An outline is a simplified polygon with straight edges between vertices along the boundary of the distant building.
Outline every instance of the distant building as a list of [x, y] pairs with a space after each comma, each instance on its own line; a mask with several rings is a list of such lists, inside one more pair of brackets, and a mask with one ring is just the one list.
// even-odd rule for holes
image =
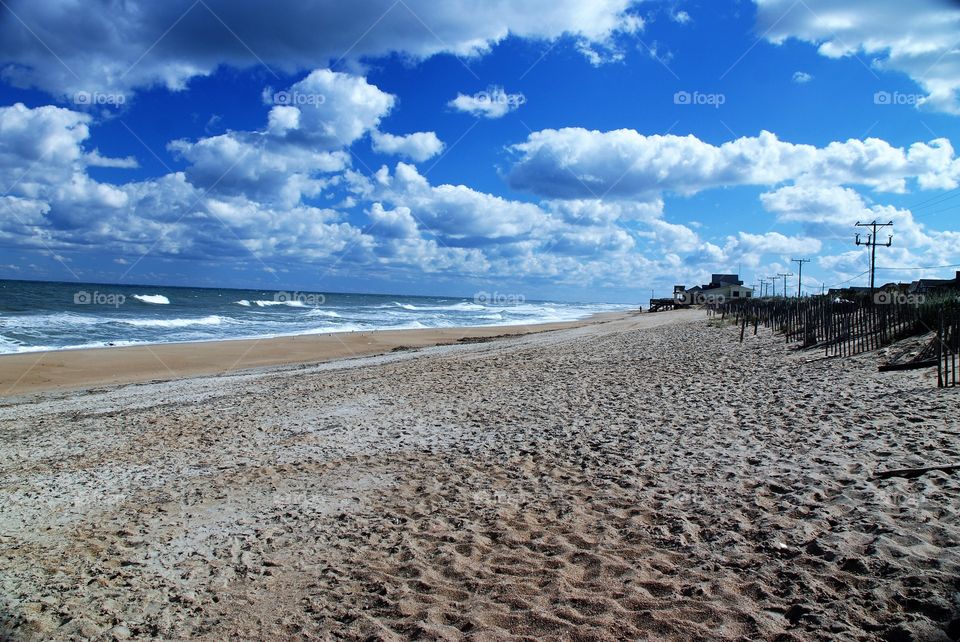
[[859, 295], [866, 296], [871, 293], [871, 289], [866, 286], [849, 286], [851, 287], [837, 288], [830, 288], [827, 293], [829, 298], [846, 298], [850, 296], [855, 296]]
[[957, 271], [954, 279], [920, 279], [911, 283], [908, 289], [908, 293], [913, 294], [930, 294], [960, 290], [960, 271]]
[[708, 286], [704, 286], [705, 289], [710, 288], [717, 288], [730, 285], [736, 285], [743, 286], [743, 281], [739, 279], [739, 275], [735, 274], [712, 274], [711, 278], [711, 282]]
[[689, 289], [682, 285], [674, 286], [674, 298], [677, 302], [689, 304], [708, 303], [753, 298], [753, 288], [743, 287], [743, 282], [737, 274], [712, 274], [710, 284], [694, 286]]
[[704, 296], [719, 299], [721, 296], [726, 301], [747, 298], [752, 298], [753, 294], [753, 289], [742, 285], [742, 282], [738, 283], [732, 283], [709, 289], [704, 291]]

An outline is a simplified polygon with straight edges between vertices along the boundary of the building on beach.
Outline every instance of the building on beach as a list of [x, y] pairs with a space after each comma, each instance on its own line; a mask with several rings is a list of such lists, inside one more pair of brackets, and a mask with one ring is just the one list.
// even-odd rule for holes
[[920, 279], [911, 283], [906, 291], [911, 294], [921, 294], [926, 295], [939, 293], [954, 292], [960, 290], [960, 271], [957, 271], [954, 279]]
[[752, 298], [754, 290], [744, 286], [742, 281], [737, 274], [712, 274], [710, 283], [699, 286], [694, 286], [688, 289], [682, 285], [674, 286], [674, 299], [679, 302], [688, 304], [722, 302], [733, 300]]

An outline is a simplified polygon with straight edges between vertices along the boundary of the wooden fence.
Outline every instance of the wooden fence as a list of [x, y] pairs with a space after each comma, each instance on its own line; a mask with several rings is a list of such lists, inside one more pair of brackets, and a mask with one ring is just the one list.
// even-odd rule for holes
[[955, 387], [960, 385], [960, 375], [958, 375], [958, 365], [960, 365], [960, 307], [945, 308], [940, 314], [937, 338], [938, 387]]
[[710, 314], [733, 318], [740, 328], [741, 342], [749, 327], [755, 335], [761, 325], [785, 336], [787, 343], [798, 343], [803, 349], [822, 349], [827, 356], [850, 356], [879, 349], [907, 338], [929, 335], [923, 347], [901, 360], [895, 359], [881, 367], [886, 370], [896, 370], [938, 366], [938, 386], [949, 387], [960, 385], [958, 370], [960, 347], [960, 303], [956, 299], [946, 298], [927, 301], [920, 297], [891, 296], [885, 299], [882, 295], [879, 301], [863, 298], [854, 301], [815, 297], [803, 299], [749, 299], [726, 302], [709, 306]]

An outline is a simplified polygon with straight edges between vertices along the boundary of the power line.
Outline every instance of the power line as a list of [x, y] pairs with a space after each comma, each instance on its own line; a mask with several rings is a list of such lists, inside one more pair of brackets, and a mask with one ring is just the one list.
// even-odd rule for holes
[[882, 267], [878, 266], [873, 269], [880, 270], [923, 270], [936, 269], [955, 268], [960, 267], [960, 264], [949, 264], [951, 265], [929, 266], [907, 267]]
[[841, 285], [844, 285], [861, 277], [870, 273], [869, 269], [845, 281], [829, 286], [828, 290]]
[[916, 220], [924, 218], [945, 212], [952, 211], [956, 211], [957, 206], [951, 206], [946, 208], [932, 211], [924, 212], [919, 215], [915, 215], [912, 217]]
[[913, 211], [913, 210], [940, 204], [942, 202], [960, 195], [960, 187], [958, 187], [948, 191], [931, 197], [919, 202], [904, 207]]

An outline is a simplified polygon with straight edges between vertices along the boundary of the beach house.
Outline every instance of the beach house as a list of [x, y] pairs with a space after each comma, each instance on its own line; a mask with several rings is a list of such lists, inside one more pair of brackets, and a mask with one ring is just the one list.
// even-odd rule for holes
[[737, 274], [712, 274], [710, 283], [699, 286], [694, 286], [688, 289], [681, 285], [675, 286], [674, 291], [674, 300], [687, 303], [700, 303], [721, 302], [740, 299], [752, 298], [754, 289], [744, 286], [742, 281]]
[[920, 279], [911, 283], [908, 289], [908, 293], [913, 294], [922, 294], [926, 295], [930, 294], [960, 291], [960, 271], [957, 271], [954, 279]]

